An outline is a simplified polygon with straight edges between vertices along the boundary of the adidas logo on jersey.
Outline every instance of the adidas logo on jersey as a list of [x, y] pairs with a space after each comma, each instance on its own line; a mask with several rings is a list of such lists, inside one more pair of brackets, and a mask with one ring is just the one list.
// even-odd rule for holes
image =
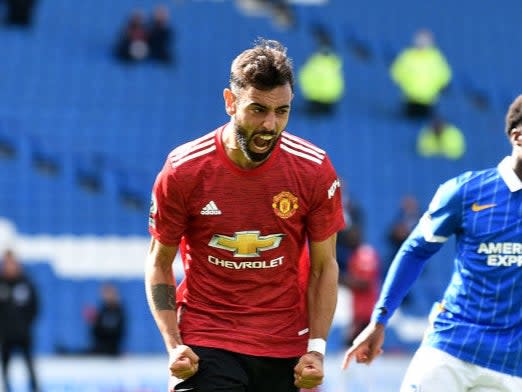
[[203, 215], [221, 215], [222, 213], [220, 209], [217, 206], [214, 201], [210, 201], [201, 211], [200, 214]]

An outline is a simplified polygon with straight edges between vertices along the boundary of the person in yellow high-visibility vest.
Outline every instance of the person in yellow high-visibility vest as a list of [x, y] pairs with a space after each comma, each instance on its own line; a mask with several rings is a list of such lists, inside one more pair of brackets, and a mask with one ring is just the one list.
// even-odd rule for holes
[[298, 77], [299, 86], [307, 104], [306, 111], [311, 114], [332, 113], [336, 105], [342, 98], [344, 91], [344, 80], [342, 59], [331, 49], [331, 46], [322, 44], [318, 51], [311, 55], [299, 70]]
[[449, 84], [452, 75], [450, 67], [441, 51], [434, 46], [433, 34], [429, 31], [424, 29], [417, 32], [414, 37], [414, 46], [403, 50], [397, 57], [392, 64], [390, 69], [391, 77], [395, 83], [399, 86], [404, 96], [405, 114], [410, 117], [428, 117], [432, 112], [432, 108], [436, 104], [440, 94], [445, 87]]
[[460, 159], [466, 150], [465, 139], [461, 131], [453, 125], [443, 120], [439, 117], [432, 119], [432, 123], [422, 128], [418, 136], [417, 143], [417, 151], [421, 156], [428, 157], [433, 157], [438, 156], [450, 159]]

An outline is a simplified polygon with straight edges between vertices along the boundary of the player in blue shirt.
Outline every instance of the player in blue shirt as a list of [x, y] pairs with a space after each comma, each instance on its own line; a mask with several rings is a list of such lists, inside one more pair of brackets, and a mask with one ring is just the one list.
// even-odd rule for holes
[[412, 360], [402, 383], [401, 392], [410, 391], [435, 392], [487, 391], [522, 392], [522, 94], [510, 105], [506, 118], [506, 131], [512, 146], [512, 154], [501, 161], [497, 167], [481, 171], [467, 172], [441, 185], [419, 223], [397, 253], [388, 273], [372, 316], [372, 321], [356, 339], [345, 355], [343, 369], [354, 357], [358, 363], [369, 363], [382, 352], [385, 325], [410, 289], [428, 259], [437, 252], [451, 235], [456, 235], [456, 252], [453, 275], [441, 302], [434, 306], [430, 319], [430, 324], [422, 343]]

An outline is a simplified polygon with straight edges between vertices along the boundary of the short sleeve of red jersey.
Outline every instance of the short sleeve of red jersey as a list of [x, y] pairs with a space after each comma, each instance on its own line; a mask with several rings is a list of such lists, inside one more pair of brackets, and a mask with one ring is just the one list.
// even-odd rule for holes
[[316, 242], [325, 240], [345, 227], [342, 204], [340, 186], [341, 184], [329, 159], [326, 157], [320, 167], [314, 190], [313, 201], [307, 220], [307, 226], [308, 236], [311, 240]]
[[182, 188], [176, 180], [176, 169], [171, 167], [170, 162], [167, 160], [162, 170], [157, 177], [153, 187], [149, 217], [149, 233], [162, 244], [170, 246], [176, 246], [178, 245], [185, 230], [187, 222], [187, 215], [184, 206], [184, 198], [182, 192]]

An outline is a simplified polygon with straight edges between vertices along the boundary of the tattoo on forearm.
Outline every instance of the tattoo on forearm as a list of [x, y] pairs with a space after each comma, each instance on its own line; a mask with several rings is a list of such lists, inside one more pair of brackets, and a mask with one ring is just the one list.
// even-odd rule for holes
[[157, 284], [151, 286], [152, 299], [154, 306], [156, 310], [176, 310], [175, 291], [175, 286], [167, 284]]

